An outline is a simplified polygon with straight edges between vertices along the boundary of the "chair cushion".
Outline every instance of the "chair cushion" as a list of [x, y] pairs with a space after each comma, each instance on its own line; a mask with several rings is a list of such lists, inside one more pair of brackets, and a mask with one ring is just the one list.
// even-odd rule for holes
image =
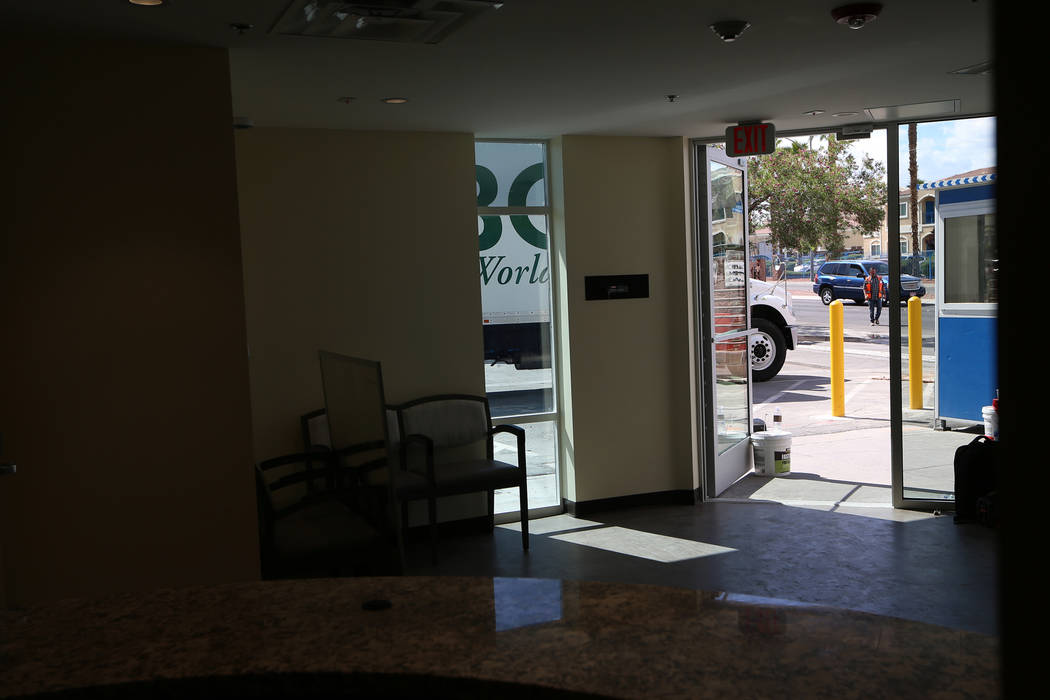
[[520, 486], [524, 475], [523, 470], [513, 465], [495, 460], [477, 459], [439, 465], [435, 469], [436, 490], [440, 494], [468, 493], [476, 491]]
[[[495, 460], [473, 459], [446, 464], [435, 465], [436, 495], [446, 495], [520, 486], [523, 473], [516, 466]], [[425, 475], [409, 470], [396, 470], [395, 475], [395, 487], [399, 496], [421, 496], [427, 493], [427, 481]], [[385, 486], [387, 472], [383, 470], [370, 473], [368, 480], [368, 486]]]
[[[398, 469], [393, 472], [396, 490], [401, 494], [426, 491], [427, 483], [426, 476], [415, 471]], [[388, 481], [388, 473], [386, 469], [369, 472], [365, 478], [366, 485], [371, 487], [386, 486]]]

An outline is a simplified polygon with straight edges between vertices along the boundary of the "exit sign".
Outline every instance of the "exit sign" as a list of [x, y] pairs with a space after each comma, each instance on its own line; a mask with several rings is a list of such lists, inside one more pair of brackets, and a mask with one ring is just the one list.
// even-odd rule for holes
[[725, 132], [726, 140], [726, 151], [729, 156], [736, 157], [772, 153], [775, 149], [775, 126], [770, 123], [754, 123], [728, 127]]

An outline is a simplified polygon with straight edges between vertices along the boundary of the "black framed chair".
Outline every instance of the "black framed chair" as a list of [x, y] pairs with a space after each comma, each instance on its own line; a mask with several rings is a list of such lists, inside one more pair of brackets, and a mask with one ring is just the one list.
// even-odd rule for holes
[[322, 575], [329, 576], [404, 573], [398, 545], [400, 534], [389, 527], [383, 528], [367, 517], [357, 506], [359, 499], [357, 485], [338, 473], [338, 466], [332, 458], [315, 453], [294, 453], [266, 460], [255, 466], [262, 576], [268, 579]]
[[[524, 550], [529, 550], [527, 476], [524, 428], [512, 425], [491, 426], [491, 414], [488, 399], [484, 396], [464, 394], [442, 394], [426, 396], [388, 407], [388, 420], [392, 418], [392, 442], [398, 453], [398, 483], [394, 498], [403, 503], [411, 500], [426, 499], [432, 546], [436, 557], [437, 498], [481, 491], [487, 492], [487, 512], [490, 530], [494, 524], [494, 502], [496, 489], [517, 487], [519, 492], [522, 544]], [[500, 433], [510, 433], [516, 437], [517, 465], [494, 459], [494, 436]]]

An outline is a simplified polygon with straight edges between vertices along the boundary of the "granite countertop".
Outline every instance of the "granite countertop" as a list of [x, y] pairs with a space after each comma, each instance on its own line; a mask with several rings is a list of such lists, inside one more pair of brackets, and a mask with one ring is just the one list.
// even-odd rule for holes
[[230, 697], [321, 697], [339, 693], [389, 697], [618, 697], [623, 698], [848, 697], [998, 697], [998, 638], [905, 620], [829, 608], [679, 588], [542, 579], [447, 577], [389, 577], [260, 582], [153, 591], [0, 612], [0, 697], [54, 693], [54, 697], [136, 697], [221, 694]]

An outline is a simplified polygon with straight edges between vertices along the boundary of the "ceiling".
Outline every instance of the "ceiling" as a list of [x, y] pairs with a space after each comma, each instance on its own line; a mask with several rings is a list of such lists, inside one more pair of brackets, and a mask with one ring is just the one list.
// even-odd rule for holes
[[[830, 10], [845, 2], [815, 0], [511, 0], [482, 12], [438, 43], [407, 43], [282, 35], [270, 30], [294, 0], [170, 0], [162, 7], [137, 7], [124, 0], [0, 0], [0, 24], [6, 32], [31, 35], [100, 37], [229, 48], [234, 114], [259, 126], [464, 131], [491, 138], [542, 138], [571, 133], [712, 137], [741, 120], [773, 121], [778, 131], [817, 130], [871, 121], [864, 109], [958, 99], [957, 117], [994, 113], [992, 75], [958, 75], [950, 72], [992, 60], [992, 0], [886, 0], [877, 20], [856, 31], [834, 21]], [[751, 25], [736, 42], [724, 43], [708, 28], [714, 21], [744, 19]], [[406, 97], [408, 103], [395, 105], [380, 102], [385, 97]], [[235, 23], [253, 26], [242, 34], [230, 27]], [[419, 5], [438, 6], [437, 0], [416, 0]], [[938, 116], [920, 108], [919, 117]], [[832, 116], [849, 110], [857, 116]]]

